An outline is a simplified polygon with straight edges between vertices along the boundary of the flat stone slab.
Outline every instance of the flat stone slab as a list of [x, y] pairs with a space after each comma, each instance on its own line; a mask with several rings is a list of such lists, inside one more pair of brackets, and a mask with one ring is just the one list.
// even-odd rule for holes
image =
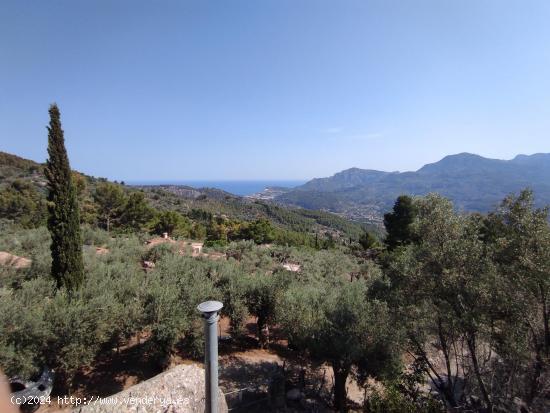
[[[99, 400], [86, 401], [87, 405], [83, 405], [72, 410], [73, 413], [176, 413], [203, 413], [205, 409], [205, 396], [204, 369], [193, 363], [192, 365], [179, 365], [148, 380], [133, 386], [121, 392]], [[219, 396], [219, 413], [228, 413], [227, 404], [221, 390]]]

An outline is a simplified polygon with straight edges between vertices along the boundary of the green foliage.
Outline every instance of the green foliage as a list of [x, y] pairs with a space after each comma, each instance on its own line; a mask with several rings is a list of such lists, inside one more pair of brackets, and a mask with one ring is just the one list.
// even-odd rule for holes
[[38, 175], [42, 172], [43, 166], [33, 161], [0, 151], [0, 181], [6, 180], [7, 181], [19, 179], [23, 177], [31, 175], [32, 176]]
[[176, 211], [164, 211], [157, 215], [151, 225], [154, 232], [159, 235], [166, 233], [171, 236], [180, 237], [189, 237], [191, 230], [191, 222]]
[[112, 240], [109, 233], [94, 226], [90, 225], [82, 225], [81, 228], [83, 244], [86, 245], [101, 246], [105, 246]]
[[[398, 318], [404, 323], [409, 339], [409, 349], [419, 361], [424, 361], [424, 370], [450, 406], [472, 405], [471, 398], [478, 400], [485, 409], [510, 408], [516, 396], [532, 405], [544, 392], [541, 379], [548, 370], [546, 339], [548, 330], [545, 318], [548, 293], [550, 234], [547, 211], [534, 209], [530, 192], [523, 192], [520, 196], [507, 198], [498, 210], [485, 219], [476, 215], [457, 215], [449, 201], [436, 195], [430, 195], [417, 201], [418, 215], [412, 226], [416, 242], [404, 248], [398, 248], [389, 256], [386, 265], [392, 282], [394, 306]], [[460, 381], [464, 381], [464, 398], [458, 397], [453, 389]], [[444, 369], [436, 370], [434, 362], [438, 358], [444, 360]], [[453, 366], [458, 358], [463, 377]]]
[[197, 331], [200, 327], [200, 321], [197, 315], [196, 305], [204, 300], [219, 298], [212, 282], [207, 275], [209, 271], [208, 266], [191, 258], [174, 255], [166, 257], [157, 264], [147, 291], [145, 312], [147, 323], [150, 327], [152, 334], [150, 342], [151, 347], [157, 354], [159, 358], [164, 359], [172, 353], [176, 344], [185, 336], [192, 339], [194, 352], [199, 351], [200, 343], [195, 341], [201, 338]]
[[365, 231], [363, 235], [359, 238], [359, 243], [364, 250], [374, 249], [375, 248], [379, 247], [380, 244], [378, 240], [373, 234], [368, 231]]
[[244, 279], [241, 269], [231, 262], [226, 266], [216, 282], [216, 286], [219, 290], [222, 296], [222, 302], [224, 303], [223, 314], [230, 318], [230, 324], [232, 329], [232, 333], [236, 335], [243, 333], [243, 324], [249, 313], [247, 308], [245, 296]]
[[15, 180], [5, 189], [0, 191], [0, 216], [13, 221], [25, 228], [33, 228], [45, 224], [47, 216], [47, 208], [46, 203], [39, 192], [28, 182], [19, 180]]
[[289, 246], [303, 246], [313, 248], [321, 248], [325, 245], [322, 245], [323, 239], [319, 241], [318, 237], [312, 234], [296, 231], [281, 229], [277, 227], [274, 231], [274, 238], [273, 242], [278, 245]]
[[368, 299], [368, 287], [364, 281], [346, 282], [342, 280], [336, 289], [322, 282], [315, 285], [309, 284], [294, 286], [286, 290], [278, 318], [293, 345], [310, 353], [313, 358], [327, 362], [332, 366], [335, 378], [334, 393], [334, 405], [337, 410], [346, 412], [346, 380], [353, 367], [368, 368], [368, 374], [383, 377], [391, 376], [394, 372], [397, 360], [395, 336], [395, 329], [391, 321], [388, 309], [383, 302]]
[[493, 331], [495, 351], [502, 357], [502, 365], [491, 365], [492, 369], [502, 369], [508, 378], [493, 390], [496, 401], [509, 400], [509, 394], [514, 391], [529, 403], [533, 404], [545, 394], [544, 376], [550, 373], [550, 308], [549, 304], [550, 290], [550, 232], [548, 208], [540, 209], [535, 208], [533, 192], [526, 190], [516, 196], [508, 196], [497, 210], [484, 221], [482, 233], [494, 252], [494, 261], [500, 275], [495, 290], [492, 311], [499, 316], [489, 319], [497, 323], [498, 328]]
[[10, 226], [0, 233], [0, 251], [9, 251], [16, 255], [31, 259], [31, 267], [17, 269], [6, 267], [0, 267], [0, 286], [6, 286], [17, 287], [24, 281], [39, 277], [43, 278], [50, 272], [51, 266], [51, 252], [49, 246], [51, 239], [49, 233], [45, 227], [30, 229], [22, 229], [18, 226]]
[[80, 208], [80, 217], [81, 223], [85, 223], [90, 225], [94, 225], [98, 224], [98, 205], [94, 202], [93, 195], [89, 187], [89, 183], [93, 181], [93, 179], [77, 172], [73, 171], [72, 176], [76, 188], [78, 201]]
[[[452, 204], [447, 200], [436, 195], [431, 195], [418, 201], [418, 220], [413, 224], [418, 240], [393, 264], [399, 267], [398, 275], [393, 277], [394, 285], [399, 292], [400, 314], [408, 329], [412, 349], [419, 359], [429, 359], [431, 339], [442, 350], [444, 358], [450, 363], [453, 359], [454, 349], [461, 345], [470, 352], [469, 369], [486, 357], [475, 345], [475, 341], [490, 340], [489, 331], [484, 329], [486, 315], [492, 300], [491, 289], [495, 275], [494, 268], [479, 237], [479, 226], [477, 222], [454, 213]], [[454, 383], [460, 379], [447, 363], [447, 381], [435, 383], [440, 389], [451, 406], [457, 406], [459, 402], [453, 392]], [[481, 386], [485, 385], [482, 378], [478, 373], [471, 380]], [[427, 372], [435, 376], [436, 370], [427, 364]]]
[[99, 223], [101, 227], [106, 229], [109, 233], [112, 225], [117, 223], [122, 212], [122, 209], [126, 202], [124, 192], [119, 185], [108, 182], [101, 182], [96, 187], [95, 192], [93, 197], [99, 208]]
[[0, 364], [8, 376], [17, 375], [28, 377], [38, 372], [41, 360], [44, 356], [41, 348], [47, 343], [48, 329], [43, 318], [44, 310], [43, 300], [36, 295], [47, 294], [55, 287], [50, 280], [42, 278], [24, 283], [21, 291], [17, 292], [2, 290], [0, 302]]
[[121, 185], [108, 182], [100, 182], [96, 187], [94, 195], [94, 201], [96, 202], [100, 220], [99, 225], [108, 231], [112, 228], [116, 228], [128, 231], [138, 232], [144, 229], [149, 221], [154, 217], [155, 211], [149, 205], [147, 200], [142, 192], [131, 192], [127, 197]]
[[259, 219], [254, 221], [245, 227], [242, 231], [242, 239], [248, 239], [252, 240], [257, 244], [266, 244], [272, 242], [275, 238], [274, 233], [274, 229], [271, 223], [266, 219]]
[[132, 192], [128, 197], [123, 209], [120, 220], [122, 227], [127, 230], [134, 231], [141, 231], [154, 216], [155, 211], [150, 206], [143, 192]]
[[71, 291], [77, 289], [83, 281], [84, 275], [82, 256], [82, 244], [80, 230], [79, 208], [76, 196], [76, 191], [73, 181], [69, 161], [65, 147], [63, 132], [61, 125], [59, 108], [54, 104], [49, 108], [50, 122], [48, 129], [48, 152], [49, 156], [45, 172], [48, 182], [48, 207], [49, 211], [48, 226], [52, 239], [51, 247], [52, 257], [51, 275], [55, 279], [58, 288], [64, 287]]
[[365, 404], [364, 411], [368, 413], [444, 413], [446, 410], [440, 401], [433, 396], [426, 395], [419, 391], [415, 391], [416, 397], [411, 397], [408, 392], [404, 391], [403, 386], [398, 382], [389, 382], [383, 390], [373, 389]]
[[[228, 242], [246, 239], [251, 239], [252, 235], [250, 234], [249, 229], [252, 224], [235, 220], [229, 219], [225, 217], [215, 217], [206, 225], [206, 246], [223, 246], [228, 244]], [[261, 226], [261, 223], [258, 227], [254, 227], [256, 230], [255, 235], [258, 237], [258, 241], [263, 235], [270, 236], [261, 230], [269, 231], [269, 229]]]
[[[275, 229], [306, 235], [298, 244], [286, 243], [290, 245], [313, 245], [304, 243], [303, 239], [311, 240], [311, 236], [328, 232], [339, 234], [338, 238], [347, 239], [352, 238], [357, 240], [363, 231], [362, 225], [350, 221], [337, 215], [322, 211], [313, 211], [299, 208], [283, 207], [258, 201], [252, 202], [228, 195], [221, 191], [201, 189], [205, 193], [198, 197], [187, 197], [185, 187], [171, 186], [163, 187], [142, 187], [155, 207], [159, 209], [171, 209], [186, 214], [189, 218], [206, 226], [219, 217], [236, 222], [251, 222], [263, 218], [269, 220]], [[223, 244], [223, 238], [216, 238], [219, 244]], [[372, 231], [377, 231], [373, 226]], [[219, 192], [225, 196], [220, 196]]]
[[401, 245], [405, 245], [413, 241], [413, 236], [411, 232], [411, 225], [415, 218], [416, 214], [416, 208], [411, 197], [404, 195], [398, 197], [394, 205], [392, 212], [384, 214], [384, 224], [387, 234], [385, 242], [390, 250], [395, 248]]
[[160, 243], [162, 244], [155, 245], [147, 250], [143, 255], [143, 260], [150, 261], [155, 263], [161, 260], [166, 257], [167, 257], [176, 253], [176, 245], [171, 243]]
[[[86, 277], [81, 288], [68, 296], [63, 290], [54, 294], [55, 284], [47, 278], [41, 277], [19, 283], [17, 289], [3, 289], [0, 304], [0, 364], [7, 374], [27, 377], [39, 371], [46, 365], [54, 368], [60, 385], [70, 385], [75, 373], [79, 368], [92, 364], [94, 359], [107, 343], [115, 343], [142, 329], [147, 279], [136, 263], [139, 257], [133, 249], [136, 245], [134, 240], [128, 240], [121, 244], [116, 243], [109, 245], [110, 251], [108, 255], [98, 257], [94, 252], [86, 255]], [[28, 244], [27, 248], [37, 248]]]
[[196, 223], [192, 223], [192, 225], [190, 229], [189, 230], [189, 237], [192, 239], [199, 240], [203, 240], [206, 238], [207, 232], [206, 227], [200, 223], [194, 222]]
[[69, 298], [63, 294], [57, 294], [44, 306], [44, 324], [48, 325], [48, 331], [50, 335], [45, 342], [46, 346], [42, 350], [45, 364], [54, 368], [63, 376], [57, 379], [65, 381], [70, 385], [72, 378], [80, 366], [91, 364], [100, 348], [101, 343], [105, 342], [109, 330], [108, 315], [112, 313], [109, 305], [113, 302], [103, 294], [87, 297]]
[[256, 274], [244, 277], [242, 287], [244, 291], [244, 302], [249, 313], [257, 317], [257, 331], [259, 344], [262, 349], [269, 345], [269, 338], [265, 333], [265, 328], [274, 321], [275, 316], [275, 312], [280, 303], [281, 298], [286, 286], [285, 277], [284, 273], [279, 273], [268, 276]]
[[351, 255], [345, 254], [340, 250], [323, 250], [315, 253], [305, 252], [297, 255], [297, 261], [300, 262], [303, 268], [299, 276], [301, 281], [306, 282], [313, 282], [322, 281], [338, 287], [343, 280], [349, 281], [351, 273], [355, 273], [359, 271], [359, 266], [357, 262]]
[[[207, 245], [225, 245], [231, 241], [254, 238], [259, 243], [271, 242], [281, 245], [305, 246], [318, 249], [333, 248], [346, 242], [350, 239], [357, 240], [363, 231], [360, 225], [330, 213], [278, 206], [257, 201], [250, 202], [218, 190], [202, 189], [203, 195], [186, 199], [183, 187], [143, 187], [139, 189], [108, 182], [105, 178], [95, 178], [73, 171], [72, 175], [79, 205], [81, 222], [120, 232], [143, 232], [156, 223], [151, 221], [159, 213], [166, 211], [176, 211], [191, 221], [184, 235], [194, 239], [206, 239]], [[0, 153], [0, 191], [6, 190], [16, 179], [34, 188], [34, 195], [25, 197], [9, 204], [19, 205], [16, 209], [23, 212], [14, 215], [12, 211], [0, 210], [0, 218], [14, 220], [26, 227], [38, 225], [40, 215], [27, 213], [35, 206], [37, 200], [43, 200], [44, 191], [42, 186], [45, 182], [42, 165], [8, 154]], [[261, 228], [265, 220], [271, 228]], [[248, 230], [250, 225], [255, 233], [251, 235]], [[18, 215], [27, 218], [18, 221]]]

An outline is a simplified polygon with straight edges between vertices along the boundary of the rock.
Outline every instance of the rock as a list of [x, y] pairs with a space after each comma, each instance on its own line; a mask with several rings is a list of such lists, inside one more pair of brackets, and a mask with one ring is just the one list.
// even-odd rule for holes
[[0, 266], [7, 266], [19, 269], [23, 268], [27, 268], [31, 266], [32, 262], [30, 259], [22, 257], [17, 256], [4, 251], [0, 251]]
[[[205, 395], [204, 368], [194, 365], [179, 365], [148, 380], [131, 387], [121, 392], [94, 402], [88, 405], [73, 409], [73, 413], [200, 413], [205, 412]], [[228, 408], [223, 393], [219, 391], [219, 413], [228, 413]]]
[[282, 264], [282, 267], [288, 271], [295, 272], [300, 272], [301, 269], [301, 265], [297, 263], [286, 262]]

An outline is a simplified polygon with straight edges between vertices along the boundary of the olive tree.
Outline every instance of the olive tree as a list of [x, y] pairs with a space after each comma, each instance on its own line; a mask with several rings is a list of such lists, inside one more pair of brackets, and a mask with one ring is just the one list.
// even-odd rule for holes
[[267, 274], [258, 273], [251, 275], [246, 275], [243, 277], [244, 297], [244, 301], [249, 313], [257, 317], [257, 329], [258, 341], [261, 348], [266, 348], [269, 344], [269, 325], [272, 324], [275, 318], [276, 311], [286, 287], [285, 277], [285, 273]]
[[525, 190], [517, 196], [511, 195], [504, 200], [499, 208], [485, 219], [484, 239], [495, 250], [495, 261], [502, 276], [498, 285], [502, 298], [495, 310], [499, 317], [495, 335], [497, 344], [495, 351], [499, 354], [501, 362], [494, 368], [500, 368], [502, 377], [500, 397], [507, 399], [519, 397], [532, 407], [549, 391], [548, 378], [550, 374], [550, 329], [549, 325], [550, 313], [550, 227], [548, 221], [548, 208], [535, 209], [533, 192]]
[[406, 329], [410, 353], [423, 368], [426, 374], [449, 406], [454, 408], [465, 405], [482, 407], [492, 412], [502, 385], [497, 377], [495, 366], [498, 333], [502, 327], [503, 310], [507, 312], [512, 307], [505, 295], [506, 276], [495, 266], [493, 248], [484, 239], [485, 226], [482, 219], [475, 215], [462, 215], [455, 213], [451, 202], [437, 195], [430, 195], [416, 201], [417, 217], [412, 226], [416, 242], [393, 250], [386, 264], [386, 270], [391, 279], [393, 292], [392, 305]]
[[286, 290], [281, 304], [278, 308], [278, 321], [294, 346], [306, 352], [316, 360], [329, 363], [334, 372], [333, 406], [340, 412], [347, 412], [347, 398], [346, 381], [354, 367], [364, 370], [364, 374], [380, 377], [393, 372], [397, 362], [396, 353], [398, 346], [394, 345], [395, 336], [388, 309], [384, 302], [369, 298], [368, 285], [364, 279], [351, 282], [341, 281], [338, 288], [332, 288], [325, 282], [296, 284]]

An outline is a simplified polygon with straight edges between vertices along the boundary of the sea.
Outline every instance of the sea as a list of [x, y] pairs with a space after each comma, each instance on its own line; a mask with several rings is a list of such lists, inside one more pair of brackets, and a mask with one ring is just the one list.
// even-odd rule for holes
[[151, 181], [125, 181], [129, 185], [180, 185], [189, 186], [195, 188], [202, 188], [206, 187], [219, 189], [236, 195], [243, 196], [251, 195], [262, 191], [268, 187], [282, 187], [291, 188], [302, 185], [308, 181], [304, 180], [231, 180], [164, 180], [153, 180]]

